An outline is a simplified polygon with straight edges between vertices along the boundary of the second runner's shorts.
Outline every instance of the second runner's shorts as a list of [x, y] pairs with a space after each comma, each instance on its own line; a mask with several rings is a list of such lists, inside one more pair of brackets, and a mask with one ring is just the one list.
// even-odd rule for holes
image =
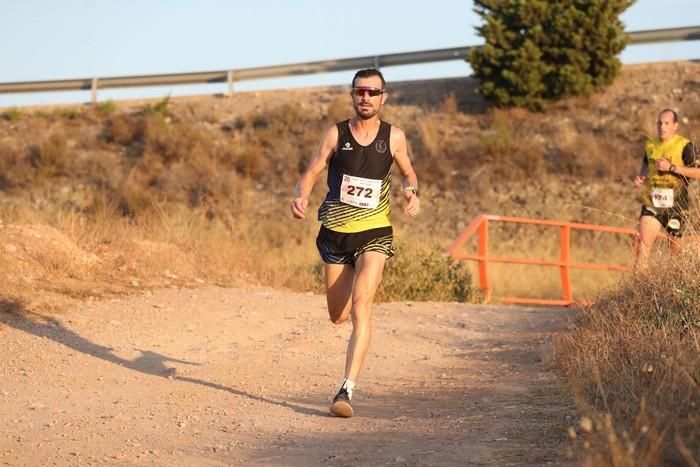
[[656, 218], [661, 224], [668, 234], [678, 238], [682, 238], [685, 228], [685, 214], [682, 210], [673, 208], [659, 209], [651, 208], [647, 206], [643, 205], [641, 209], [640, 217], [645, 216], [650, 216]]

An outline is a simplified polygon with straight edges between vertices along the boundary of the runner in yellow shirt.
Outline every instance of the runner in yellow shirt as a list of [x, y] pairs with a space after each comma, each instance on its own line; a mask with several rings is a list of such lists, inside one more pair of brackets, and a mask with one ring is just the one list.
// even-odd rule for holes
[[653, 243], [662, 228], [672, 237], [672, 253], [677, 254], [680, 250], [682, 237], [685, 227], [688, 208], [688, 178], [700, 178], [700, 168], [694, 167], [696, 160], [693, 144], [686, 138], [678, 134], [679, 123], [677, 113], [670, 109], [664, 109], [658, 114], [657, 123], [658, 139], [650, 139], [646, 142], [644, 154], [640, 171], [634, 182], [635, 186], [643, 190], [644, 203], [641, 209], [639, 225], [640, 244], [637, 265], [645, 265]]

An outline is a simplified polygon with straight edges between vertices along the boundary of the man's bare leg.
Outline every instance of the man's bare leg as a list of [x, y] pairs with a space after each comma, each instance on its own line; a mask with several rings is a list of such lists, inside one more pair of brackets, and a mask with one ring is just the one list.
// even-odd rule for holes
[[354, 286], [352, 290], [352, 304], [350, 312], [352, 318], [353, 330], [348, 345], [346, 357], [345, 378], [340, 390], [336, 396], [330, 410], [333, 415], [344, 417], [351, 417], [354, 413], [350, 403], [354, 386], [354, 382], [357, 378], [365, 360], [369, 347], [371, 336], [371, 305], [378, 286], [381, 280], [386, 257], [383, 253], [375, 252], [366, 252], [359, 257], [355, 266]]
[[640, 219], [639, 231], [640, 241], [637, 259], [635, 266], [635, 270], [645, 269], [648, 264], [648, 258], [655, 240], [662, 226], [660, 222], [655, 218], [651, 216], [641, 216]]
[[670, 244], [671, 254], [674, 256], [678, 256], [680, 253], [683, 245], [682, 238], [678, 237], [670, 236]]
[[326, 290], [327, 304], [330, 320], [335, 324], [340, 324], [346, 321], [350, 317], [352, 291], [355, 278], [355, 267], [349, 264], [325, 264]]
[[355, 285], [353, 289], [351, 314], [353, 326], [353, 330], [348, 345], [346, 360], [345, 377], [351, 380], [356, 380], [364, 362], [369, 346], [371, 335], [371, 305], [380, 282], [387, 256], [382, 253], [370, 251], [362, 254], [357, 260], [356, 265]]

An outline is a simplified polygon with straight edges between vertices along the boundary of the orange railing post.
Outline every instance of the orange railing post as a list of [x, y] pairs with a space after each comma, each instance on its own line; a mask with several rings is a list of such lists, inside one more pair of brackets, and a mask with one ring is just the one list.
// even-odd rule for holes
[[488, 254], [488, 219], [484, 218], [480, 224], [478, 230], [478, 238], [477, 255], [479, 256], [478, 265], [480, 282], [480, 286], [484, 295], [484, 298], [488, 304], [491, 300], [491, 291], [488, 273], [488, 264], [487, 260]]
[[563, 300], [570, 302], [573, 302], [570, 278], [570, 226], [567, 224], [560, 227], [560, 259], [561, 263], [560, 270], [560, 274]]
[[[503, 263], [544, 266], [549, 267], [559, 267], [562, 292], [562, 299], [556, 299], [513, 297], [499, 297], [499, 301], [510, 303], [568, 306], [577, 303], [573, 295], [570, 273], [572, 269], [581, 269], [625, 272], [631, 269], [623, 265], [619, 265], [600, 263], [587, 263], [571, 260], [571, 233], [573, 229], [586, 231], [601, 232], [634, 236], [635, 247], [638, 248], [637, 231], [633, 229], [617, 227], [548, 220], [481, 214], [476, 217], [470, 223], [452, 243], [449, 249], [449, 254], [454, 259], [477, 261], [480, 287], [487, 303], [492, 301], [492, 291], [487, 267], [491, 263]], [[560, 252], [559, 259], [546, 259], [490, 256], [488, 246], [489, 236], [488, 225], [489, 221], [493, 221], [554, 227], [560, 227]], [[477, 250], [476, 256], [463, 251], [466, 244], [474, 235], [478, 235]]]

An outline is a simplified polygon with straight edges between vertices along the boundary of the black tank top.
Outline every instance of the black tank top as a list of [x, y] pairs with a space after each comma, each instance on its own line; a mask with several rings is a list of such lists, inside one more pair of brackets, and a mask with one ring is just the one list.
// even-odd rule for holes
[[[318, 212], [318, 218], [326, 228], [341, 232], [358, 232], [374, 228], [390, 226], [390, 203], [391, 169], [393, 159], [390, 144], [391, 124], [380, 120], [380, 127], [374, 140], [367, 146], [360, 145], [354, 138], [348, 120], [336, 124], [338, 131], [338, 144], [334, 153], [329, 162], [327, 182], [329, 191]], [[344, 199], [341, 195], [341, 187], [345, 190]]]

